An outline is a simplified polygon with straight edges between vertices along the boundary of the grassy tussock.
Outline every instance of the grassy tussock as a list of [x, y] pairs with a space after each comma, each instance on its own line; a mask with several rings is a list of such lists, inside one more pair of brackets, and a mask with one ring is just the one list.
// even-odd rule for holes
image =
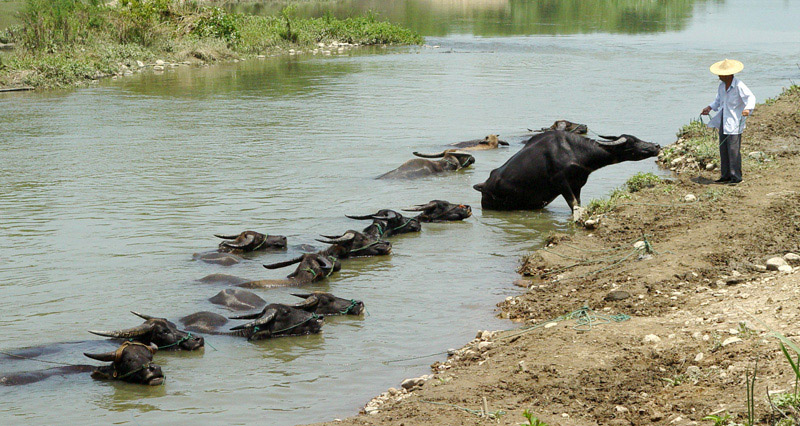
[[[661, 185], [668, 185], [659, 177], [651, 173], [645, 173], [639, 172], [632, 176], [622, 187], [612, 190], [607, 198], [597, 199], [592, 199], [585, 208], [583, 218], [589, 218], [607, 213], [616, 209], [622, 200], [630, 199], [632, 193], [640, 191], [646, 188], [652, 188]], [[667, 186], [664, 190], [669, 190]]]
[[28, 0], [20, 18], [22, 25], [0, 31], [0, 41], [18, 46], [13, 52], [0, 53], [0, 86], [24, 84], [39, 87], [62, 86], [118, 73], [140, 61], [147, 63], [157, 59], [178, 62], [193, 58], [209, 62], [223, 59], [313, 47], [318, 43], [336, 42], [366, 45], [381, 44], [421, 44], [423, 38], [409, 29], [377, 20], [372, 14], [345, 19], [327, 17], [312, 19], [297, 19], [291, 8], [284, 9], [279, 16], [256, 16], [231, 13], [219, 8], [171, 0], [120, 0], [116, 6], [108, 6], [101, 0]]

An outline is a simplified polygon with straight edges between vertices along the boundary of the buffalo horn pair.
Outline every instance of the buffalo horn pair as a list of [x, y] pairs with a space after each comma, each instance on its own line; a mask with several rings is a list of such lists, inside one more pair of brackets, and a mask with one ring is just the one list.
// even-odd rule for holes
[[[223, 241], [222, 245], [232, 248], [243, 248], [253, 244], [255, 240], [255, 236], [252, 234], [247, 234], [244, 239], [244, 240], [238, 243], [230, 241]], [[223, 235], [215, 234], [216, 237], [227, 240], [233, 240], [237, 239], [240, 235]]]
[[253, 328], [267, 324], [274, 320], [274, 319], [277, 314], [277, 310], [273, 308], [265, 309], [260, 312], [254, 314], [250, 314], [238, 316], [228, 317], [231, 319], [255, 319], [255, 321], [245, 324], [234, 327], [229, 330], [239, 330], [247, 328]]

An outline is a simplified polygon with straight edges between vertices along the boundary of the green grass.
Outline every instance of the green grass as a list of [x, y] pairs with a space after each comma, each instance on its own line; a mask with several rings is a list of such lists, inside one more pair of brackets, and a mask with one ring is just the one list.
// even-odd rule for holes
[[620, 188], [613, 189], [606, 198], [590, 200], [589, 204], [584, 207], [584, 217], [586, 218], [607, 213], [616, 209], [620, 201], [632, 198], [631, 194], [642, 190], [646, 188], [652, 188], [663, 187], [662, 190], [666, 192], [670, 192], [674, 189], [674, 185], [665, 183], [659, 177], [652, 173], [645, 173], [639, 172], [634, 175]]
[[189, 2], [182, 4], [173, 0], [120, 0], [117, 7], [106, 6], [102, 0], [27, 0], [21, 16], [21, 25], [0, 32], [0, 40], [17, 44], [14, 51], [0, 53], [0, 86], [27, 85], [38, 87], [64, 86], [118, 73], [140, 60], [146, 63], [155, 59], [176, 62], [192, 59], [208, 62], [284, 51], [316, 48], [318, 43], [330, 44], [334, 42], [364, 45], [398, 45], [421, 44], [424, 38], [407, 28], [379, 20], [372, 14], [342, 19], [329, 16], [311, 19], [295, 19], [292, 7], [284, 9], [278, 16], [258, 16], [230, 13], [220, 8], [197, 5]]
[[645, 173], [639, 172], [629, 178], [625, 185], [628, 191], [632, 193], [639, 191], [645, 188], [651, 188], [656, 186], [661, 182], [661, 178], [652, 173]]
[[677, 136], [682, 139], [682, 143], [668, 146], [662, 149], [662, 153], [659, 160], [667, 166], [671, 165], [672, 160], [681, 157], [685, 157], [694, 158], [697, 163], [703, 168], [708, 164], [717, 164], [719, 155], [719, 144], [717, 130], [709, 128], [699, 120], [693, 120], [688, 124], [682, 127]]
[[518, 426], [548, 426], [547, 423], [543, 422], [534, 416], [533, 412], [526, 409], [523, 413], [523, 416], [527, 419], [526, 423], [522, 423]]

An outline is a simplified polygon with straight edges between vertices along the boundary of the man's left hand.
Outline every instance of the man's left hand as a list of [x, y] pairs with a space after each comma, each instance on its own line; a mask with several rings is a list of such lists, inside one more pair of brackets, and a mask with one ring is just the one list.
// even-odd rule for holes
[[749, 116], [751, 111], [749, 110], [743, 110], [742, 115], [743, 116]]

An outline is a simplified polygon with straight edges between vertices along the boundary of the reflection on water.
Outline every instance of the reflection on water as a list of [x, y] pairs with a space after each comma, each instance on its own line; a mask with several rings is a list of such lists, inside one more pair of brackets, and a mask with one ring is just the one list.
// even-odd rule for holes
[[274, 15], [289, 4], [293, 4], [299, 17], [320, 17], [329, 14], [341, 18], [364, 13], [374, 12], [381, 18], [409, 27], [427, 36], [441, 36], [449, 34], [467, 33], [482, 36], [498, 36], [548, 34], [552, 35], [601, 32], [634, 34], [681, 30], [688, 24], [695, 3], [702, 3], [707, 0], [668, 0], [652, 1], [630, 0], [600, 0], [596, 1], [574, 0], [408, 0], [393, 1], [372, 0], [338, 0], [328, 1], [285, 2], [281, 1], [232, 3], [227, 6], [231, 10], [251, 14]]
[[[424, 374], [435, 357], [405, 360], [462, 345], [478, 330], [513, 327], [492, 317], [495, 304], [520, 290], [512, 285], [520, 254], [536, 249], [551, 231], [570, 231], [568, 206], [560, 197], [541, 212], [482, 212], [474, 186], [519, 149], [527, 128], [540, 128], [562, 118], [588, 124], [590, 131], [606, 134], [628, 133], [664, 145], [674, 142], [676, 131], [710, 101], [718, 82], [706, 69], [723, 52], [746, 62], [745, 80], [761, 100], [774, 95], [796, 77], [797, 43], [775, 41], [797, 39], [798, 2], [731, 0], [705, 4], [706, 11], [687, 19], [688, 2], [642, 2], [636, 13], [664, 12], [668, 26], [681, 22], [685, 30], [636, 36], [604, 33], [490, 38], [462, 34], [427, 39], [435, 48], [386, 48], [367, 55], [361, 50], [330, 57], [279, 57], [197, 69], [180, 68], [157, 75], [146, 73], [84, 89], [0, 95], [0, 289], [0, 350], [90, 339], [87, 329], [131, 327], [139, 323], [129, 310], [175, 319], [202, 310], [231, 314], [207, 300], [226, 286], [196, 281], [209, 274], [222, 273], [252, 279], [280, 279], [292, 269], [266, 270], [260, 265], [294, 257], [303, 243], [322, 248], [314, 239], [367, 225], [344, 217], [442, 199], [471, 204], [475, 215], [462, 223], [424, 224], [421, 234], [394, 236], [392, 256], [350, 260], [327, 281], [302, 287], [254, 290], [268, 302], [296, 303], [291, 293], [319, 290], [365, 301], [368, 314], [361, 318], [342, 317], [326, 320], [322, 335], [251, 342], [229, 336], [209, 336], [204, 352], [155, 354], [168, 379], [158, 388], [92, 381], [86, 374], [52, 379], [21, 388], [1, 388], [0, 424], [94, 423], [99, 424], [219, 423], [289, 425], [351, 415], [374, 395], [408, 377]], [[475, 153], [476, 164], [458, 173], [409, 181], [374, 180], [410, 158], [413, 151], [436, 151], [449, 143], [479, 138], [498, 132], [512, 147]], [[192, 253], [213, 250], [219, 242], [214, 233], [237, 233], [247, 228], [288, 236], [289, 250], [248, 255], [243, 263], [227, 267], [192, 260]], [[491, 20], [484, 10], [511, 10], [518, 4], [555, 7], [539, 16], [565, 16], [594, 6], [566, 2], [479, 3], [471, 13], [464, 3], [437, 3], [463, 15], [441, 15], [448, 32], [479, 27], [468, 16], [486, 17], [486, 27], [515, 27], [509, 15]], [[612, 165], [593, 174], [582, 192], [585, 201], [602, 196], [638, 171], [657, 171], [652, 161]], [[46, 353], [46, 360], [86, 364], [83, 345], [65, 345], [63, 351]], [[725, 30], [730, 20], [748, 16], [736, 35], [708, 46], [697, 42]], [[0, 358], [0, 371], [28, 369], [33, 362], [8, 363]], [[613, 6], [615, 21], [620, 23], [622, 6]], [[565, 18], [552, 27], [572, 22]]]

